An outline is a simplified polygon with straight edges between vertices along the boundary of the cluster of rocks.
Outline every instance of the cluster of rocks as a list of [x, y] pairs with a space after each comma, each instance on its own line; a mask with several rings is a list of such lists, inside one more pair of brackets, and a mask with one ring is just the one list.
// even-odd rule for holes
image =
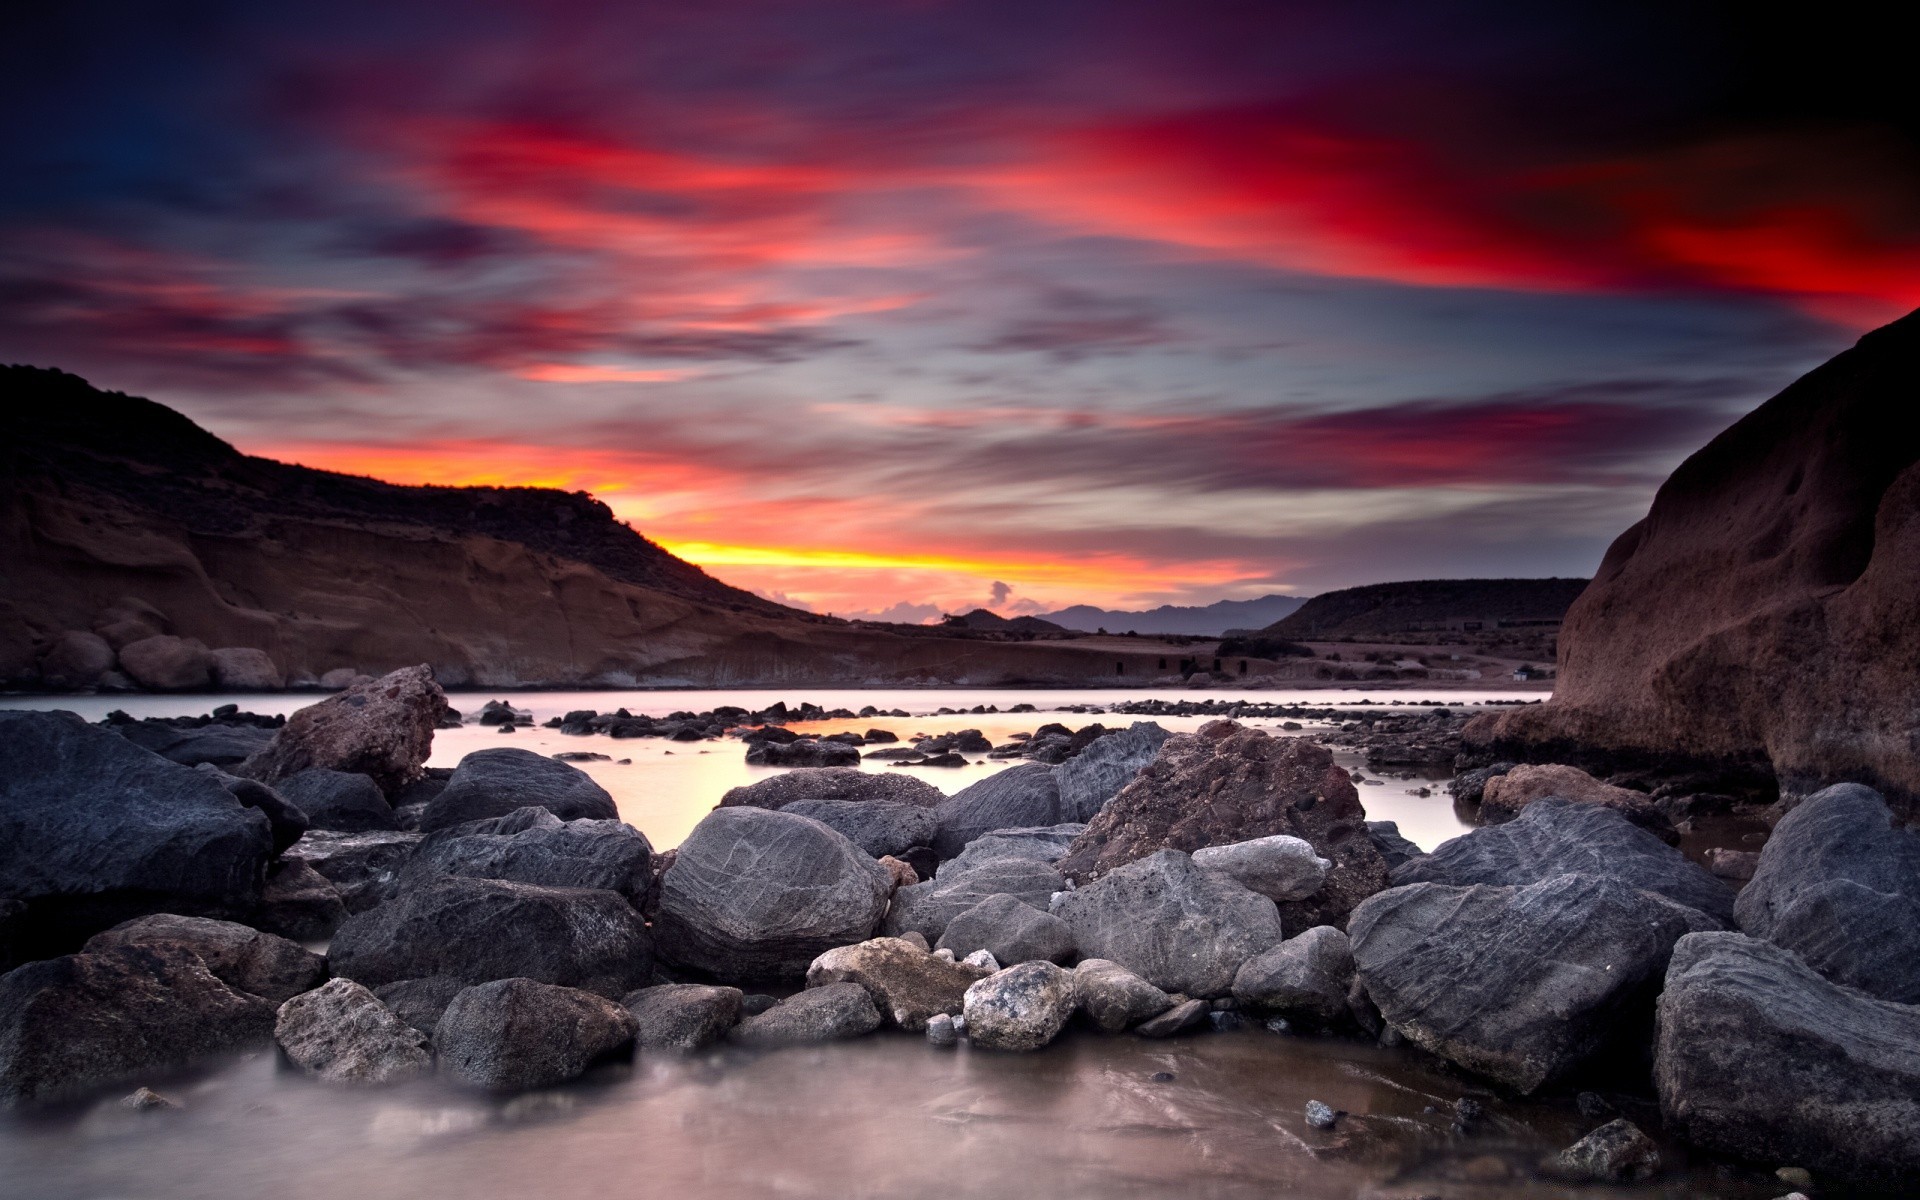
[[67, 630], [48, 639], [36, 654], [37, 683], [48, 690], [61, 691], [265, 691], [282, 689], [287, 682], [281, 669], [265, 651], [250, 647], [210, 647], [196, 638], [175, 636], [171, 622], [153, 606], [129, 598], [102, 610], [88, 630]]

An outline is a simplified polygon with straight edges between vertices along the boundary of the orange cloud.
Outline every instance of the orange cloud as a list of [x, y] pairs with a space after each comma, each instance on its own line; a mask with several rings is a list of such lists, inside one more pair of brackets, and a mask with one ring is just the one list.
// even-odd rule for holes
[[569, 383], [674, 382], [697, 377], [703, 372], [690, 368], [662, 368], [640, 369], [606, 366], [547, 363], [520, 369], [514, 373], [522, 378], [540, 382]]

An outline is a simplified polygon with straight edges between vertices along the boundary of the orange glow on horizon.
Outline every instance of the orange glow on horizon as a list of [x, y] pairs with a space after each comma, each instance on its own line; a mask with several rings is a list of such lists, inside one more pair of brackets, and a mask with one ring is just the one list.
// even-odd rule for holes
[[538, 382], [567, 383], [597, 383], [636, 382], [646, 383], [675, 382], [697, 377], [703, 372], [689, 368], [666, 368], [642, 369], [584, 364], [547, 363], [524, 368], [514, 372], [521, 378]]

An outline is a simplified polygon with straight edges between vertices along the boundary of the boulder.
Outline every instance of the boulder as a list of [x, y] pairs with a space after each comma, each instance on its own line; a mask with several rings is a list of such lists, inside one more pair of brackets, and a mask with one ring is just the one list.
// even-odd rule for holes
[[1204, 847], [1192, 853], [1195, 866], [1225, 874], [1250, 889], [1279, 902], [1305, 900], [1314, 895], [1324, 884], [1331, 862], [1316, 855], [1311, 844], [1297, 837], [1281, 834], [1234, 843]]
[[1027, 904], [1018, 897], [1003, 893], [990, 896], [952, 918], [942, 933], [935, 948], [950, 949], [960, 959], [980, 949], [989, 952], [998, 963], [1009, 965], [1036, 960], [1064, 962], [1075, 953], [1072, 930], [1063, 919]]
[[619, 814], [611, 796], [585, 773], [568, 764], [530, 751], [505, 746], [475, 751], [462, 758], [446, 787], [428, 803], [419, 826], [425, 833], [470, 822], [507, 816], [526, 806], [544, 808], [562, 820], [618, 820]]
[[289, 860], [272, 867], [258, 904], [248, 918], [248, 923], [262, 930], [297, 942], [320, 941], [330, 938], [348, 915], [339, 889], [304, 862]]
[[639, 1049], [687, 1053], [704, 1048], [722, 1038], [740, 1019], [743, 994], [737, 988], [689, 984], [661, 984], [630, 992], [622, 1002], [636, 1019], [636, 1044]]
[[468, 986], [466, 982], [445, 976], [434, 976], [400, 981], [379, 986], [373, 993], [401, 1021], [430, 1037], [451, 1000]]
[[444, 1071], [468, 1084], [497, 1091], [514, 1091], [551, 1086], [580, 1076], [596, 1062], [632, 1045], [638, 1022], [625, 1007], [593, 992], [521, 978], [504, 978], [470, 987], [453, 997], [432, 1036]]
[[275, 790], [306, 814], [312, 828], [343, 832], [363, 832], [398, 829], [398, 825], [392, 808], [374, 781], [367, 775], [314, 767], [283, 778], [275, 786]]
[[638, 907], [652, 882], [653, 849], [643, 834], [618, 820], [562, 820], [544, 807], [528, 807], [498, 818], [447, 827], [425, 837], [403, 869], [401, 886], [408, 887], [443, 875], [496, 879], [554, 887], [591, 888], [618, 892]]
[[820, 955], [808, 968], [806, 979], [809, 989], [840, 983], [856, 983], [869, 993], [878, 1011], [895, 1026], [910, 1031], [924, 1031], [929, 1019], [937, 1014], [960, 1015], [965, 990], [985, 973], [965, 964], [946, 961], [906, 941], [894, 938], [877, 938], [854, 945], [835, 948]]
[[472, 984], [518, 977], [621, 997], [646, 980], [652, 969], [652, 943], [641, 916], [617, 893], [601, 890], [544, 887], [501, 881], [448, 877], [403, 893], [387, 903], [348, 918], [330, 944], [328, 957], [333, 974], [372, 986], [442, 974]]
[[1427, 1051], [1527, 1094], [1560, 1077], [1644, 1024], [1674, 944], [1684, 934], [1714, 928], [1702, 913], [1603, 875], [1561, 875], [1523, 887], [1410, 885], [1379, 894], [1356, 909], [1350, 927], [1352, 952], [1360, 982], [1388, 1025]]
[[304, 835], [282, 855], [283, 861], [304, 864], [335, 885], [348, 914], [363, 912], [384, 902], [397, 892], [400, 873], [424, 837], [417, 832], [379, 831], [360, 833], [339, 833], [315, 830]]
[[1117, 963], [1103, 959], [1083, 959], [1074, 969], [1076, 993], [1082, 1010], [1096, 1026], [1108, 1033], [1119, 1033], [1167, 1010], [1174, 1005], [1173, 997]]
[[1433, 852], [1394, 868], [1390, 880], [1395, 887], [1426, 882], [1456, 886], [1474, 885], [1521, 886], [1571, 873], [1604, 875], [1697, 909], [1725, 926], [1733, 921], [1733, 890], [1682, 854], [1611, 809], [1550, 797], [1530, 803], [1518, 818], [1505, 824], [1479, 828], [1441, 844]]
[[1355, 964], [1348, 936], [1333, 926], [1319, 926], [1307, 930], [1246, 961], [1235, 975], [1232, 994], [1240, 1004], [1324, 1027], [1340, 1024], [1348, 1015], [1348, 995], [1355, 977]]
[[311, 829], [313, 825], [304, 811], [273, 788], [255, 781], [232, 775], [211, 764], [201, 763], [197, 769], [213, 778], [242, 804], [260, 811], [267, 816], [270, 825], [275, 856], [283, 853]]
[[1208, 1002], [1202, 999], [1192, 999], [1178, 1002], [1164, 1012], [1138, 1025], [1134, 1030], [1139, 1036], [1149, 1038], [1166, 1038], [1207, 1025], [1212, 1010]]
[[1290, 923], [1343, 925], [1354, 904], [1386, 886], [1387, 865], [1366, 830], [1364, 810], [1352, 781], [1326, 748], [1301, 738], [1276, 738], [1229, 721], [1214, 721], [1196, 733], [1169, 737], [1154, 760], [1095, 817], [1059, 867], [1067, 877], [1081, 884], [1165, 848], [1187, 852], [1281, 834], [1305, 839], [1317, 855], [1332, 861], [1323, 886], [1312, 898], [1285, 903], [1281, 913]]
[[205, 691], [212, 682], [211, 657], [205, 645], [197, 640], [160, 634], [133, 642], [121, 648], [118, 656], [120, 669], [141, 687], [157, 691]]
[[338, 978], [314, 990], [290, 998], [279, 1006], [273, 1035], [287, 1058], [308, 1074], [330, 1082], [377, 1085], [397, 1082], [430, 1072], [434, 1063], [428, 1036], [399, 1017], [362, 985]]
[[92, 937], [84, 947], [88, 953], [119, 946], [138, 945], [175, 947], [198, 955], [211, 973], [232, 988], [278, 1003], [319, 986], [327, 977], [327, 960], [286, 939], [235, 922], [157, 913], [125, 922]]
[[839, 1040], [862, 1036], [881, 1027], [884, 1018], [866, 989], [857, 983], [831, 983], [803, 991], [739, 1022], [730, 1033], [731, 1040], [748, 1045], [771, 1046]]
[[284, 675], [269, 656], [260, 649], [248, 647], [226, 647], [209, 651], [209, 663], [214, 684], [219, 690], [231, 692], [281, 691], [285, 684]]
[[1825, 980], [1790, 951], [1738, 933], [1704, 933], [1684, 938], [1675, 949], [1658, 1006], [1654, 1079], [1666, 1123], [1696, 1145], [1770, 1166], [1786, 1162], [1849, 1176], [1912, 1179], [1920, 1170], [1920, 1008], [1884, 1001]]
[[1163, 989], [1198, 997], [1226, 996], [1242, 963], [1283, 941], [1281, 919], [1273, 901], [1249, 890], [1229, 877], [1199, 869], [1188, 854], [1175, 850], [1163, 850], [1115, 869], [1088, 884], [1054, 896], [1051, 910], [1068, 923], [1081, 954], [1116, 962]]
[[853, 746], [838, 742], [804, 739], [784, 744], [770, 741], [757, 741], [749, 743], [745, 762], [755, 765], [794, 767], [798, 768], [853, 767], [861, 760], [860, 751]]
[[1614, 809], [1633, 823], [1670, 844], [1678, 844], [1679, 836], [1668, 819], [1654, 804], [1653, 799], [1645, 793], [1604, 783], [1576, 766], [1557, 764], [1522, 764], [1501, 775], [1489, 778], [1484, 784], [1477, 816], [1486, 824], [1497, 824], [1512, 820], [1531, 803], [1548, 796]]
[[935, 809], [918, 805], [875, 801], [821, 800], [793, 800], [779, 810], [818, 821], [846, 836], [867, 853], [875, 857], [902, 854], [911, 847], [929, 845], [939, 827]]
[[854, 767], [827, 767], [794, 770], [728, 790], [719, 802], [721, 807], [745, 806], [780, 809], [795, 801], [885, 802], [931, 808], [946, 799], [945, 794], [931, 784], [908, 775], [866, 772]]
[[68, 631], [58, 636], [39, 659], [40, 682], [46, 689], [57, 691], [77, 691], [93, 687], [115, 664], [115, 651], [106, 640], [93, 632]]
[[1088, 822], [1154, 758], [1170, 734], [1153, 722], [1136, 722], [1128, 728], [1100, 736], [1077, 755], [1060, 764], [1054, 771], [1060, 798], [1060, 821]]
[[991, 775], [949, 797], [938, 804], [939, 828], [931, 846], [943, 860], [958, 856], [971, 841], [991, 831], [1019, 827], [1049, 826], [1071, 819], [1063, 809], [1054, 767], [1039, 763], [1024, 763]]
[[1049, 1044], [1060, 1032], [1079, 1006], [1074, 973], [1047, 961], [1031, 961], [1016, 965], [974, 982], [964, 993], [964, 1014], [968, 1039], [977, 1048], [1013, 1051], [1031, 1051]]
[[391, 795], [420, 777], [446, 699], [428, 666], [422, 665], [395, 671], [380, 678], [356, 682], [343, 691], [293, 713], [266, 748], [248, 760], [236, 773], [270, 784], [315, 767], [368, 775], [385, 795]]
[[969, 842], [961, 853], [940, 867], [943, 872], [962, 873], [990, 860], [1005, 858], [1025, 858], [1049, 865], [1055, 864], [1066, 855], [1072, 843], [1086, 828], [1085, 824], [1069, 822], [1049, 826], [1004, 828], [982, 835]]
[[8, 896], [28, 905], [21, 924], [30, 957], [74, 947], [88, 935], [131, 917], [160, 910], [209, 915], [241, 915], [251, 910], [259, 898], [274, 841], [268, 816], [245, 806], [208, 774], [170, 762], [68, 712], [0, 711], [0, 879]]
[[1419, 846], [1407, 839], [1400, 832], [1396, 821], [1366, 821], [1368, 834], [1386, 862], [1390, 871], [1404, 863], [1425, 853]]
[[961, 871], [951, 862], [931, 880], [897, 890], [882, 927], [891, 937], [914, 931], [936, 944], [951, 920], [993, 895], [1008, 894], [1043, 912], [1050, 905], [1054, 894], [1067, 886], [1064, 877], [1044, 862], [1033, 858], [1010, 856], [982, 861]]
[[128, 945], [31, 962], [0, 977], [0, 1108], [64, 1098], [143, 1075], [173, 1070], [264, 1043], [272, 1034], [275, 1005], [257, 996], [234, 990], [210, 973], [196, 954], [176, 946]]
[[1465, 732], [1469, 754], [1618, 768], [1701, 769], [1794, 799], [1842, 778], [1875, 786], [1909, 818], [1920, 795], [1920, 711], [1912, 702], [1920, 642], [1913, 597], [1920, 596], [1920, 429], [1908, 418], [1920, 372], [1920, 316], [1910, 315], [1874, 332], [1739, 420], [1683, 463], [1660, 488], [1645, 519], [1620, 534], [1560, 627], [1553, 699], [1476, 719]]
[[270, 744], [276, 732], [272, 729], [249, 724], [213, 722], [204, 725], [185, 727], [158, 720], [145, 720], [129, 723], [117, 723], [106, 726], [129, 740], [170, 760], [188, 766], [208, 764], [225, 769], [234, 769]]
[[1920, 1003], [1920, 833], [1894, 826], [1891, 812], [1879, 794], [1859, 784], [1839, 784], [1814, 794], [1779, 821], [1761, 852], [1751, 880], [1734, 905], [1739, 926], [1745, 933], [1784, 946], [1829, 980], [1901, 1003]]
[[782, 812], [749, 807], [719, 808], [703, 819], [678, 847], [675, 862], [662, 878], [655, 927], [662, 954], [674, 962], [726, 981], [800, 977], [821, 952], [870, 938], [885, 911], [892, 885], [888, 872], [844, 836], [815, 821]]
[[1659, 1173], [1662, 1164], [1657, 1145], [1633, 1123], [1624, 1119], [1616, 1119], [1599, 1127], [1562, 1152], [1554, 1161], [1555, 1173], [1565, 1178], [1587, 1182], [1621, 1184], [1643, 1182]]

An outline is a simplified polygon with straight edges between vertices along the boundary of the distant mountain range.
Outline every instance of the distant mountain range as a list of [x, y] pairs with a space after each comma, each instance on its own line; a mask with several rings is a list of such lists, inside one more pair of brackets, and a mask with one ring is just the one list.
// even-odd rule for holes
[[1104, 629], [1112, 633], [1135, 631], [1142, 634], [1182, 634], [1217, 636], [1231, 629], [1261, 629], [1286, 617], [1304, 605], [1308, 598], [1273, 594], [1250, 600], [1227, 600], [1204, 606], [1165, 606], [1143, 611], [1107, 610], [1087, 605], [1076, 605], [1054, 612], [1038, 614], [1040, 619], [1068, 629], [1089, 632]]

